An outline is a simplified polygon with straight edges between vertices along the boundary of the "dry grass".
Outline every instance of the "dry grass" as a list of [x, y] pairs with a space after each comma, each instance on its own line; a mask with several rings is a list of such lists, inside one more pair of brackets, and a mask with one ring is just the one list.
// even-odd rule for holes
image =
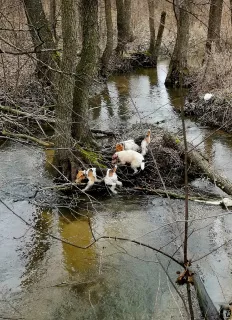
[[232, 90], [231, 86], [232, 80], [232, 49], [225, 49], [220, 52], [218, 52], [213, 48], [212, 52], [210, 56], [206, 57], [205, 63], [199, 68], [197, 74], [194, 75], [193, 80], [193, 91], [199, 95], [204, 94], [208, 92], [228, 97], [232, 97]]

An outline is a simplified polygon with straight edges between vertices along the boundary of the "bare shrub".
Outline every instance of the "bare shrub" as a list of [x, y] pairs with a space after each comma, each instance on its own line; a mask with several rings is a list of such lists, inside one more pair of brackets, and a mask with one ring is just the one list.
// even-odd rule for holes
[[219, 94], [229, 96], [232, 94], [232, 90], [231, 86], [232, 80], [232, 54], [231, 49], [226, 48], [220, 52], [216, 51], [214, 45], [212, 48], [212, 53], [208, 56], [207, 56], [205, 61], [203, 65], [198, 69], [197, 76], [195, 73], [193, 80], [193, 88], [195, 93], [199, 95], [209, 92], [212, 92], [218, 95]]

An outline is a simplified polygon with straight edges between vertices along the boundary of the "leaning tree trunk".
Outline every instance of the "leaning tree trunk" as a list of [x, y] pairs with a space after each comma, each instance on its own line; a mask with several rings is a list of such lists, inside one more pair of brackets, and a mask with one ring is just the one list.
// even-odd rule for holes
[[150, 39], [149, 52], [152, 57], [154, 56], [155, 50], [155, 45], [156, 41], [155, 36], [155, 30], [154, 13], [155, 9], [154, 0], [148, 0], [149, 16], [149, 23], [150, 35]]
[[78, 36], [77, 29], [78, 31], [77, 25], [78, 17], [76, 0], [62, 0], [61, 5], [62, 24], [63, 46], [63, 51], [61, 67], [62, 71], [60, 78], [59, 84], [58, 99], [56, 111], [56, 123], [55, 132], [56, 136], [55, 143], [56, 151], [55, 155], [56, 165], [60, 168], [65, 176], [69, 178], [71, 177], [71, 173], [75, 167], [74, 163], [75, 163], [73, 154], [71, 150], [73, 143], [71, 132], [73, 103], [73, 96], [75, 80], [74, 74], [76, 66], [78, 45], [77, 40]]
[[220, 50], [220, 38], [221, 24], [222, 14], [223, 0], [211, 0], [210, 7], [209, 17], [208, 26], [208, 31], [206, 45], [206, 49], [207, 53], [211, 53], [212, 42], [216, 43], [215, 44], [217, 49]]
[[59, 57], [55, 50], [55, 44], [53, 40], [51, 29], [50, 29], [48, 20], [46, 18], [43, 8], [41, 0], [23, 0], [26, 15], [36, 55], [37, 60], [36, 73], [39, 79], [43, 82], [51, 84], [55, 80], [56, 74], [52, 71], [50, 67], [55, 68], [59, 62]]
[[115, 51], [117, 54], [122, 56], [124, 51], [125, 51], [125, 47], [128, 42], [132, 42], [134, 39], [131, 29], [131, 0], [116, 0], [117, 14], [117, 26], [118, 34], [117, 38], [118, 42]]
[[[191, 164], [196, 165], [200, 172], [204, 174], [214, 183], [225, 192], [229, 195], [232, 195], [232, 183], [211, 166], [209, 162], [200, 154], [192, 144], [188, 143], [188, 160]], [[182, 155], [184, 154], [185, 150], [183, 142], [180, 142], [178, 138], [174, 136], [169, 133], [165, 133], [164, 137], [166, 145], [178, 150]]]
[[159, 27], [156, 41], [154, 51], [152, 58], [152, 59], [154, 66], [157, 66], [158, 58], [161, 45], [163, 34], [165, 23], [166, 16], [166, 12], [163, 11], [161, 14], [160, 23]]
[[76, 70], [76, 77], [74, 93], [73, 108], [73, 121], [72, 132], [75, 139], [83, 142], [90, 146], [93, 142], [88, 122], [89, 118], [88, 104], [89, 92], [90, 88], [93, 83], [97, 71], [99, 55], [99, 51], [98, 44], [99, 40], [98, 21], [98, 0], [81, 0], [80, 4], [82, 15], [82, 48], [81, 57]]
[[177, 35], [176, 42], [172, 57], [170, 62], [168, 74], [165, 82], [166, 86], [175, 87], [173, 86], [179, 87], [183, 85], [185, 76], [188, 74], [188, 69], [187, 58], [189, 39], [189, 23], [190, 25], [189, 16], [189, 0], [183, 0], [180, 5], [178, 2], [178, 10], [175, 11], [178, 12], [177, 19]]
[[108, 70], [109, 62], [113, 52], [113, 25], [111, 7], [111, 0], [105, 0], [105, 14], [107, 33], [107, 40], [105, 49], [102, 56], [102, 69], [101, 71], [103, 76], [106, 76]]

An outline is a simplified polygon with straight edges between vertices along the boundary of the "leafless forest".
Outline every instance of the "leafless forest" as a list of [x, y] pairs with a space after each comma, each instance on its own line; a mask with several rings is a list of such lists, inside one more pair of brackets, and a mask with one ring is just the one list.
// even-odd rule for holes
[[[0, 319], [176, 319], [232, 319], [230, 291], [223, 281], [230, 283], [231, 264], [230, 213], [232, 190], [232, 176], [230, 167], [232, 122], [231, 100], [232, 66], [232, 1], [214, 0], [143, 0], [0, 0], [0, 162], [0, 219], [3, 247], [0, 240], [0, 254], [3, 264], [10, 263], [9, 269], [18, 284], [14, 292], [2, 266], [3, 284], [0, 288]], [[125, 152], [127, 140], [132, 138], [140, 151], [135, 151], [137, 159], [144, 155], [139, 172], [121, 161], [122, 166], [112, 167], [115, 151]], [[220, 302], [214, 297], [214, 289], [210, 288], [211, 278], [199, 277], [209, 269], [206, 263], [217, 271], [213, 272], [221, 291]], [[7, 233], [9, 215], [25, 226], [17, 233], [12, 225], [12, 232]], [[107, 174], [114, 174], [117, 168], [117, 192], [107, 184]], [[99, 181], [88, 173], [95, 168], [101, 171], [108, 170], [104, 179]], [[12, 268], [16, 256], [8, 257], [8, 252], [17, 252], [21, 260]], [[140, 279], [138, 284], [127, 286], [131, 275]], [[16, 249], [5, 249], [12, 239], [18, 241]], [[155, 275], [154, 290], [148, 286], [153, 271]], [[93, 182], [94, 188], [86, 188], [86, 179]], [[15, 271], [21, 262], [20, 277]], [[112, 283], [114, 271], [119, 274]], [[163, 290], [164, 277], [168, 287]], [[162, 301], [167, 293], [167, 305]], [[116, 150], [120, 141], [123, 149]], [[200, 188], [201, 182], [207, 186]]]

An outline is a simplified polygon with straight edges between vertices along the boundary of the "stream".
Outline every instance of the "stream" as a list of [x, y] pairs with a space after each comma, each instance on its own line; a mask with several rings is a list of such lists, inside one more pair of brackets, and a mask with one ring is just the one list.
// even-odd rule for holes
[[[172, 254], [180, 244], [180, 235], [183, 229], [183, 223], [172, 223], [176, 220], [183, 220], [184, 210], [184, 201], [164, 199], [156, 196], [130, 196], [121, 194], [106, 197], [96, 202], [89, 198], [74, 209], [59, 207], [43, 209], [30, 199], [36, 185], [47, 186], [51, 185], [51, 175], [48, 162], [50, 155], [35, 147], [9, 142], [2, 142], [0, 146], [0, 199], [16, 213], [32, 224], [34, 228], [29, 228], [0, 202], [0, 314], [1, 318], [48, 320], [101, 319], [109, 320], [126, 319], [185, 319], [185, 314], [180, 305], [181, 301], [163, 269], [168, 270], [168, 274], [175, 283], [176, 271], [182, 270], [177, 264], [147, 248], [128, 242], [102, 239], [86, 250], [79, 249], [51, 238], [49, 233], [83, 247], [92, 241], [92, 235], [86, 216], [90, 217], [95, 238], [104, 235], [122, 237], [139, 241], [150, 245]], [[93, 99], [91, 104], [92, 128], [114, 131], [119, 128], [123, 133], [126, 128], [132, 128], [131, 134], [133, 139], [133, 126], [154, 124], [158, 122], [157, 126], [176, 132], [180, 132], [181, 122], [177, 111], [183, 102], [184, 93], [177, 89], [167, 90], [164, 85], [167, 68], [167, 61], [161, 61], [158, 66], [157, 74], [153, 69], [143, 69], [124, 75], [117, 75], [110, 78], [105, 91]], [[207, 290], [217, 308], [222, 303], [228, 303], [232, 297], [232, 252], [230, 243], [201, 260], [201, 257], [232, 238], [232, 218], [220, 207], [191, 202], [189, 206], [191, 223], [190, 228], [189, 247], [190, 257], [196, 261], [197, 269], [202, 276]], [[198, 148], [202, 149], [216, 169], [232, 180], [232, 142], [231, 135], [218, 131], [214, 133], [187, 118], [186, 123], [188, 140], [197, 146], [202, 141]], [[203, 179], [198, 179], [192, 184], [207, 191], [220, 192], [214, 185]], [[196, 319], [201, 319], [197, 307]], [[204, 139], [211, 133], [210, 139]], [[180, 257], [178, 252], [175, 257]]]

